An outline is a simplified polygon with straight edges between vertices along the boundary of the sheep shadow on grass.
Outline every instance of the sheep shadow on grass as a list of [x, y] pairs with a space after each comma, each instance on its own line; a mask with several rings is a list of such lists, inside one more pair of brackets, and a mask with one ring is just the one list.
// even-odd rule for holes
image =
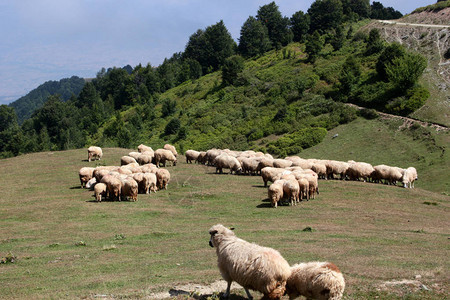
[[75, 186], [69, 188], [72, 190], [75, 189], [82, 189], [80, 185]]

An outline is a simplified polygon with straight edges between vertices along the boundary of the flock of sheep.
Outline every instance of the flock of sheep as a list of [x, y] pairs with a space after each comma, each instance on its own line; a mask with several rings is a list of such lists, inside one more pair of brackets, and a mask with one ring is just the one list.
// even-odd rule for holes
[[[177, 153], [175, 149], [172, 145], [166, 144], [163, 149], [158, 149], [155, 151], [150, 147], [141, 144], [138, 148], [138, 152], [130, 152], [128, 156], [121, 157], [121, 166], [99, 166], [95, 168], [91, 167], [84, 167], [79, 170], [79, 176], [81, 187], [85, 187], [94, 190], [94, 195], [97, 202], [101, 202], [105, 198], [111, 201], [117, 200], [119, 201], [129, 199], [133, 201], [137, 201], [138, 193], [146, 193], [155, 192], [159, 189], [166, 189], [170, 179], [170, 172], [166, 169], [160, 167], [161, 163], [164, 167], [167, 161], [171, 161], [175, 166]], [[102, 158], [103, 155], [101, 147], [92, 146], [88, 148], [88, 161]]]
[[290, 267], [288, 263], [279, 252], [271, 248], [263, 247], [256, 244], [250, 243], [235, 236], [234, 232], [220, 224], [216, 224], [209, 229], [211, 247], [215, 247], [218, 260], [218, 267], [223, 278], [227, 283], [227, 289], [223, 297], [227, 298], [230, 292], [231, 283], [235, 281], [245, 289], [248, 298], [252, 299], [249, 289], [258, 291], [264, 294], [263, 299], [280, 299], [286, 292], [291, 300], [301, 295], [309, 299], [330, 299], [337, 300], [342, 298], [345, 287], [345, 281], [341, 272], [333, 263], [325, 262], [313, 262], [297, 264]]
[[[271, 155], [260, 152], [211, 149], [204, 152], [189, 150], [185, 152], [186, 163], [195, 162], [215, 167], [217, 173], [223, 173], [223, 169], [229, 169], [231, 174], [261, 175], [265, 187], [272, 182], [268, 189], [268, 196], [273, 207], [277, 207], [278, 202], [284, 200], [295, 206], [302, 199], [314, 199], [319, 192], [318, 179], [331, 179], [337, 176], [342, 179], [370, 181], [396, 185], [400, 180], [404, 187], [413, 188], [417, 175], [416, 169], [412, 167], [405, 169], [383, 165], [373, 166], [367, 163], [351, 161], [346, 162], [331, 160], [303, 159], [297, 156], [291, 156], [284, 159], [274, 159]], [[279, 299], [286, 294], [292, 299], [301, 296], [311, 299], [341, 299], [345, 288], [345, 280], [337, 266], [329, 262], [312, 262], [296, 264], [291, 267], [278, 251], [247, 242], [235, 236], [234, 232], [220, 224], [210, 227], [210, 246], [216, 248], [220, 273], [227, 283], [227, 289], [223, 297], [229, 297], [231, 283], [235, 281], [244, 287], [249, 299], [253, 299], [248, 289], [259, 291], [264, 294], [263, 299]], [[177, 150], [171, 145], [167, 144], [161, 149], [154, 150], [150, 147], [141, 144], [138, 148], [138, 152], [132, 152], [121, 158], [121, 166], [101, 166], [94, 168], [84, 167], [79, 170], [80, 186], [94, 189], [96, 200], [100, 202], [104, 196], [112, 200], [130, 199], [136, 201], [138, 192], [144, 193], [155, 192], [159, 189], [166, 189], [171, 176], [168, 170], [160, 167], [170, 161], [174, 167], [177, 162]], [[102, 150], [98, 147], [88, 147], [88, 161], [102, 158]]]
[[269, 154], [251, 151], [234, 151], [227, 149], [211, 149], [205, 152], [189, 150], [185, 153], [187, 163], [196, 162], [216, 167], [216, 172], [222, 173], [224, 169], [229, 169], [230, 173], [256, 175], [261, 175], [265, 186], [268, 182], [272, 182], [268, 190], [268, 196], [273, 207], [277, 207], [278, 202], [285, 200], [294, 206], [303, 199], [315, 199], [315, 195], [319, 193], [318, 179], [333, 179], [336, 175], [341, 179], [371, 181], [375, 183], [383, 183], [397, 185], [398, 181], [402, 182], [404, 187], [414, 188], [414, 181], [418, 179], [417, 172], [413, 166], [406, 169], [384, 165], [373, 166], [364, 162], [309, 159], [303, 159], [297, 156], [291, 156], [284, 159], [275, 159]]

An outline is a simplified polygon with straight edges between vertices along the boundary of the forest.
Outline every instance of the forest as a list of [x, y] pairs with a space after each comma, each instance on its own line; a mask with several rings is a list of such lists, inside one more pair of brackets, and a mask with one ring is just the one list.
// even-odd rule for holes
[[[418, 80], [427, 66], [425, 58], [408, 50], [399, 44], [386, 44], [376, 29], [366, 32], [359, 30], [372, 19], [396, 19], [403, 15], [391, 7], [367, 0], [316, 0], [306, 12], [299, 11], [288, 17], [282, 16], [275, 1], [260, 7], [255, 16], [249, 16], [242, 26], [238, 43], [232, 38], [223, 21], [196, 31], [190, 36], [183, 52], [175, 53], [158, 66], [144, 65], [104, 68], [91, 81], [73, 77], [69, 84], [43, 86], [17, 101], [25, 103], [19, 111], [17, 103], [0, 106], [0, 157], [9, 157], [32, 152], [73, 149], [92, 145], [105, 146], [134, 147], [142, 143], [158, 146], [166, 141], [176, 144], [182, 151], [191, 148], [202, 150], [214, 147], [226, 147], [238, 150], [251, 149], [266, 151], [279, 156], [297, 153], [320, 142], [328, 130], [351, 121], [359, 115], [368, 118], [376, 118], [375, 110], [401, 115], [408, 115], [423, 105], [429, 96], [428, 90], [419, 84]], [[352, 103], [365, 107], [361, 112], [346, 105]]]

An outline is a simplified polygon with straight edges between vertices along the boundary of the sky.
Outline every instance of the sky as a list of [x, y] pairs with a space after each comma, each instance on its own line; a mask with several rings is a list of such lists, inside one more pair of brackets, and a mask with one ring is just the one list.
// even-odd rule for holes
[[[259, 8], [274, 0], [99, 0], [0, 0], [0, 36], [2, 40], [0, 44], [0, 104], [7, 104], [18, 99], [45, 82], [76, 76], [87, 78], [95, 77], [98, 71], [103, 67], [121, 67], [129, 64], [133, 67], [139, 64], [157, 66], [174, 53], [183, 51], [189, 38], [194, 32], [223, 20], [232, 37], [238, 42], [241, 26], [249, 16], [255, 16]], [[377, 0], [387, 7], [393, 7], [404, 14], [410, 13], [416, 8], [435, 3], [435, 0]], [[277, 0], [276, 2], [282, 15], [290, 17], [299, 10], [306, 12], [314, 0]]]

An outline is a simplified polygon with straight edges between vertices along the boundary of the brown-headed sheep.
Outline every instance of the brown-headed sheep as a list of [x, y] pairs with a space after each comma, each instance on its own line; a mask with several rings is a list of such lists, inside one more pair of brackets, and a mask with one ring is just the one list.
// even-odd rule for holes
[[92, 160], [98, 159], [99, 161], [102, 157], [103, 153], [101, 148], [96, 146], [90, 146], [88, 149], [88, 161], [90, 162]]
[[82, 167], [79, 171], [79, 177], [82, 189], [84, 187], [89, 180], [93, 178], [93, 176], [95, 168], [89, 167]]
[[102, 197], [106, 197], [107, 189], [107, 185], [104, 183], [99, 183], [94, 186], [94, 191], [95, 197], [97, 202], [101, 202], [102, 201]]
[[162, 149], [157, 149], [155, 152], [155, 157], [154, 155], [156, 167], [160, 167], [162, 163], [163, 168], [164, 167], [166, 166], [166, 162], [168, 161], [172, 162], [173, 166], [176, 166], [177, 160], [177, 159], [170, 150]]
[[167, 189], [167, 186], [170, 180], [170, 174], [168, 170], [166, 169], [161, 168], [157, 170], [156, 175], [157, 181], [157, 185], [158, 189], [162, 190], [163, 189]]
[[197, 159], [200, 154], [200, 152], [195, 150], [191, 150], [191, 149], [185, 152], [186, 163], [192, 163], [192, 162], [197, 160]]
[[345, 281], [343, 276], [339, 269], [333, 263], [325, 262], [311, 262], [298, 264], [291, 267], [292, 272], [287, 281], [286, 292], [291, 300], [296, 298], [299, 296], [303, 296], [308, 299], [331, 300], [338, 300], [342, 299], [345, 287]]
[[283, 188], [284, 180], [277, 180], [269, 186], [268, 193], [268, 197], [271, 203], [272, 207], [278, 208], [277, 207], [278, 203], [283, 197]]
[[212, 226], [209, 230], [210, 238], [210, 247], [215, 247], [218, 260], [218, 267], [223, 278], [227, 283], [227, 289], [224, 295], [225, 298], [229, 297], [231, 284], [234, 281], [243, 286], [249, 299], [252, 299], [249, 289], [258, 291], [264, 294], [264, 299], [281, 299], [285, 291], [286, 281], [289, 277], [291, 273], [289, 265], [279, 252], [271, 248], [263, 247], [253, 243], [248, 242], [236, 237], [234, 232], [220, 224]]
[[414, 181], [417, 180], [418, 180], [417, 170], [413, 167], [408, 167], [404, 172], [402, 179], [403, 187], [406, 188], [407, 188], [409, 184], [409, 188], [414, 188]]

